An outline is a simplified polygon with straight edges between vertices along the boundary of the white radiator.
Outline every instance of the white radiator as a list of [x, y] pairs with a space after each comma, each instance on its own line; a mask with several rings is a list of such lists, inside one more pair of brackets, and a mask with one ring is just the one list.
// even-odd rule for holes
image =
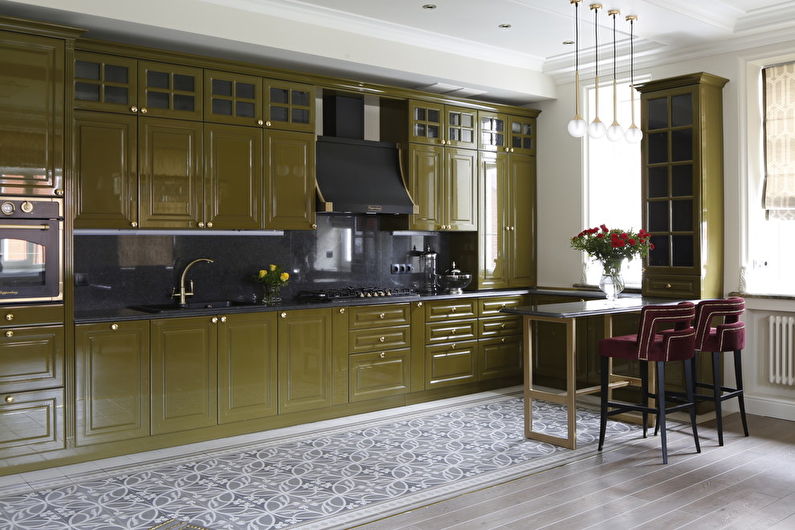
[[769, 344], [770, 348], [769, 365], [769, 381], [776, 384], [795, 385], [795, 318], [786, 316], [769, 316]]

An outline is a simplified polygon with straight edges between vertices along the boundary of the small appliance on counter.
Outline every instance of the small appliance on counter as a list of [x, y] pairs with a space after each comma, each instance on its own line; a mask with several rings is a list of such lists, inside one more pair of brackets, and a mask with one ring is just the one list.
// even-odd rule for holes
[[452, 261], [450, 268], [446, 270], [443, 274], [439, 276], [439, 283], [442, 289], [446, 291], [449, 294], [463, 294], [463, 289], [469, 285], [472, 279], [472, 275], [468, 273], [462, 273], [456, 266], [455, 261]]
[[430, 246], [426, 246], [425, 250], [420, 254], [421, 262], [421, 271], [423, 274], [422, 292], [426, 294], [434, 294], [437, 290], [437, 283], [438, 279], [437, 274], [437, 262], [438, 254], [436, 251], [432, 250]]

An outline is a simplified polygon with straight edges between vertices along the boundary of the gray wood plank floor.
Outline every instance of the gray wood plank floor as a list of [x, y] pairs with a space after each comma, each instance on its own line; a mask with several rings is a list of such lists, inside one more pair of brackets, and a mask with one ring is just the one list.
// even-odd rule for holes
[[600, 455], [392, 516], [363, 526], [369, 530], [422, 529], [526, 529], [549, 528], [570, 530], [607, 528], [616, 529], [643, 527], [647, 529], [795, 529], [795, 422], [749, 415], [750, 438], [743, 437], [738, 413], [724, 418], [724, 447], [718, 447], [714, 421], [699, 425], [702, 453], [696, 454], [688, 426], [669, 423], [669, 465], [662, 465], [658, 437], [640, 438], [619, 444], [606, 440], [605, 451]]

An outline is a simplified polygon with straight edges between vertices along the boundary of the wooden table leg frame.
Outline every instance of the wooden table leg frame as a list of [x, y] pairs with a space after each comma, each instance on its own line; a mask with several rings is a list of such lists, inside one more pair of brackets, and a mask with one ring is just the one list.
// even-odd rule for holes
[[[597, 393], [601, 390], [599, 385], [580, 389], [576, 389], [576, 318], [560, 318], [524, 315], [523, 319], [524, 335], [524, 385], [525, 437], [576, 450], [576, 399], [578, 395]], [[536, 321], [559, 323], [566, 326], [566, 390], [562, 392], [552, 392], [536, 389], [533, 385], [533, 324]], [[564, 405], [567, 409], [567, 437], [561, 437], [532, 431], [532, 402], [536, 399]], [[609, 399], [612, 399], [612, 389], [633, 385], [640, 386], [640, 378], [625, 376], [613, 373], [612, 359], [609, 359]], [[607, 313], [604, 317], [604, 337], [612, 337], [612, 316]], [[628, 420], [637, 422], [639, 418], [629, 417]], [[650, 378], [650, 391], [652, 391], [653, 379]], [[650, 366], [650, 376], [652, 371]]]

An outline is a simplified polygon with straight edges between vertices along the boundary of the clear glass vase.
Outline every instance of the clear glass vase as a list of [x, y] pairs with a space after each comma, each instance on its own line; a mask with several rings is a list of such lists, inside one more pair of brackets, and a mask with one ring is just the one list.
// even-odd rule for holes
[[621, 271], [621, 262], [603, 262], [603, 271], [599, 283], [600, 290], [604, 292], [608, 301], [614, 301], [618, 299], [620, 293], [624, 290], [625, 286]]
[[281, 285], [274, 285], [264, 284], [264, 294], [261, 303], [265, 305], [273, 305], [278, 304], [282, 300], [280, 295]]

